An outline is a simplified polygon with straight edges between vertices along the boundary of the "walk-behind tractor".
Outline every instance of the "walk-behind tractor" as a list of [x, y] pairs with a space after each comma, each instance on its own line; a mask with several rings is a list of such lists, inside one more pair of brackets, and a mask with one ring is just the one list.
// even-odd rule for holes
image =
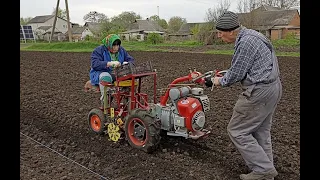
[[[210, 110], [210, 104], [208, 96], [204, 94], [203, 88], [194, 86], [195, 84], [203, 85], [206, 77], [220, 76], [226, 71], [210, 71], [203, 74], [195, 70], [190, 70], [189, 74], [176, 79], [167, 87], [164, 95], [160, 97], [160, 102], [157, 102], [156, 96], [157, 92], [156, 85], [156, 81], [157, 71], [152, 69], [151, 61], [137, 66], [131, 63], [123, 65], [115, 69], [115, 75], [116, 79], [114, 83], [101, 82], [104, 86], [104, 90], [103, 107], [92, 109], [88, 115], [88, 121], [90, 129], [97, 134], [107, 134], [112, 141], [117, 141], [120, 139], [126, 139], [132, 147], [142, 150], [149, 153], [155, 149], [159, 143], [162, 135], [177, 136], [195, 139], [206, 137], [211, 131], [204, 129], [206, 118], [205, 113]], [[148, 102], [149, 99], [147, 94], [141, 92], [141, 88], [142, 80], [148, 76], [153, 76], [153, 102]], [[178, 84], [180, 83], [190, 83], [188, 84]]]

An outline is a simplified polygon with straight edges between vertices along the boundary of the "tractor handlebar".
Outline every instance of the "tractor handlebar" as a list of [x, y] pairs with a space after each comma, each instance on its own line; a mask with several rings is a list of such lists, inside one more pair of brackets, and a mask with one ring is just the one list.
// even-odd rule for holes
[[213, 71], [209, 71], [203, 74], [200, 74], [202, 73], [196, 71], [196, 69], [193, 70], [195, 71], [191, 71], [191, 69], [189, 69], [190, 71], [189, 75], [181, 77], [178, 78], [173, 81], [169, 84], [169, 88], [167, 88], [167, 89], [164, 96], [161, 97], [160, 104], [163, 106], [165, 106], [167, 102], [169, 96], [169, 92], [170, 88], [174, 86], [178, 83], [187, 81], [200, 84], [204, 84], [204, 77], [222, 76], [225, 74], [226, 70], [222, 71], [216, 71], [218, 70]]
[[210, 77], [213, 76], [214, 71], [209, 71], [199, 76], [197, 76], [197, 77], [192, 79], [192, 82], [194, 82], [202, 78], [210, 76]]
[[220, 77], [224, 76], [225, 74], [228, 70], [224, 70], [220, 71], [218, 70], [214, 70], [216, 71], [209, 71], [205, 73], [200, 75], [201, 76], [197, 76], [197, 77], [192, 79], [192, 82], [196, 82], [198, 80], [202, 78], [213, 77], [215, 76]]
[[[228, 70], [224, 70], [220, 71], [216, 70], [214, 71], [209, 71], [196, 77], [192, 79], [192, 82], [203, 82], [205, 81], [204, 78], [208, 78], [209, 77], [212, 81], [214, 80], [212, 80], [214, 76], [216, 77], [220, 77], [224, 76], [227, 71]], [[215, 86], [212, 86], [211, 91], [213, 91], [213, 87]], [[201, 79], [203, 80], [200, 80]]]

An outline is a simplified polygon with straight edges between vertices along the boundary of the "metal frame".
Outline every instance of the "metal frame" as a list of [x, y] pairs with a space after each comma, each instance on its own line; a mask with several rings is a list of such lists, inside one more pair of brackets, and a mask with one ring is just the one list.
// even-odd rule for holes
[[[27, 39], [29, 40], [33, 39], [35, 43], [36, 41], [34, 31], [33, 32], [32, 26], [28, 25], [20, 25], [22, 31], [24, 43], [25, 41], [25, 44]], [[33, 38], [27, 38], [26, 39], [26, 35], [25, 31], [24, 26], [28, 26], [32, 28], [30, 29], [32, 32]], [[22, 40], [21, 37], [20, 40]], [[28, 34], [30, 34], [29, 32]]]

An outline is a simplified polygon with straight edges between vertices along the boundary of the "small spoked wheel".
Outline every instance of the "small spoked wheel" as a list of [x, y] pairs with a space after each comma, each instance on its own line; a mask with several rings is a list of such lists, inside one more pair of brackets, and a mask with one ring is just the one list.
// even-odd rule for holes
[[102, 111], [103, 110], [97, 109], [93, 109], [89, 112], [88, 117], [88, 122], [90, 130], [97, 134], [101, 134], [99, 135], [106, 133], [104, 132], [106, 129], [106, 119]]
[[160, 133], [160, 125], [155, 122], [155, 120], [147, 110], [139, 109], [134, 109], [125, 119], [125, 130], [126, 138], [131, 146], [138, 149], [142, 150], [148, 153], [152, 152], [156, 148], [159, 143], [161, 138]]

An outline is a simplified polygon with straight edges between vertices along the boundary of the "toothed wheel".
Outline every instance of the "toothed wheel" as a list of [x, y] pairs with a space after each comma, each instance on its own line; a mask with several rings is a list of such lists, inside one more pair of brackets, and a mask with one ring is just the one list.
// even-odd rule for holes
[[108, 134], [110, 139], [113, 141], [117, 142], [120, 138], [121, 137], [120, 130], [119, 126], [114, 124], [115, 123], [109, 123], [107, 127], [108, 130], [107, 131]]

